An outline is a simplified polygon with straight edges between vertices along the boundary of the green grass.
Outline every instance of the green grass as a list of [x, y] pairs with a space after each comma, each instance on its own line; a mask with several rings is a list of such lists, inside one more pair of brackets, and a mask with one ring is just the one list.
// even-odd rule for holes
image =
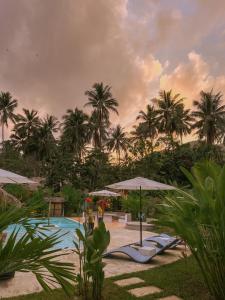
[[[127, 290], [131, 287], [127, 288], [121, 288], [114, 284], [115, 280], [127, 278], [134, 276], [144, 279], [145, 283], [135, 285], [131, 288], [147, 285], [153, 285], [163, 289], [163, 292], [154, 296], [147, 296], [139, 298], [138, 299], [149, 300], [171, 295], [176, 295], [185, 300], [212, 300], [213, 298], [209, 295], [208, 291], [203, 282], [203, 279], [196, 263], [192, 256], [189, 258], [180, 260], [174, 263], [145, 271], [114, 277], [106, 280], [104, 291], [104, 299], [115, 300], [121, 299], [126, 300], [133, 300], [137, 298], [128, 294]], [[42, 293], [19, 297], [13, 298], [8, 298], [8, 300], [64, 300], [73, 299], [68, 297], [60, 290], [55, 290], [50, 294]]]

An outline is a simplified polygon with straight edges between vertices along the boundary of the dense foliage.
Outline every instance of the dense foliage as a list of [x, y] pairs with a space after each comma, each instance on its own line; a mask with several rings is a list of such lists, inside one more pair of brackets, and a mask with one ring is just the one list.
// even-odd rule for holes
[[175, 195], [167, 197], [165, 203], [162, 207], [162, 213], [160, 223], [174, 229], [176, 233], [187, 243], [201, 270], [207, 285], [212, 295], [217, 299], [225, 299], [225, 293], [224, 289], [225, 281], [225, 256], [224, 252], [225, 244], [225, 184], [225, 166], [221, 167], [215, 163], [209, 162], [196, 164], [191, 173], [187, 171], [184, 172], [190, 182], [192, 187], [192, 191], [178, 190]]
[[[107, 184], [135, 176], [144, 176], [159, 180], [163, 182], [174, 181], [185, 184], [186, 180], [180, 169], [181, 165], [189, 170], [199, 159], [211, 158], [220, 163], [224, 161], [223, 152], [223, 144], [217, 144], [223, 142], [225, 133], [225, 108], [222, 104], [222, 94], [202, 91], [198, 100], [194, 101], [193, 112], [185, 108], [183, 97], [170, 91], [160, 91], [159, 96], [149, 102], [146, 109], [140, 111], [137, 117], [136, 123], [130, 133], [126, 133], [119, 124], [113, 128], [110, 121], [111, 114], [118, 114], [118, 101], [113, 97], [111, 87], [102, 83], [95, 83], [91, 89], [85, 92], [87, 99], [86, 107], [92, 108], [90, 114], [77, 107], [67, 110], [60, 121], [50, 114], [42, 119], [37, 111], [23, 108], [21, 115], [16, 113], [17, 101], [8, 93], [0, 93], [0, 114], [2, 130], [2, 150], [0, 154], [0, 167], [32, 177], [44, 177], [46, 185], [52, 188], [54, 192], [59, 192], [66, 185], [72, 186], [79, 190], [86, 191], [101, 188]], [[196, 134], [199, 140], [190, 143], [182, 144], [183, 137], [189, 134]], [[4, 129], [9, 123], [13, 122], [11, 136], [6, 142], [4, 139]]]

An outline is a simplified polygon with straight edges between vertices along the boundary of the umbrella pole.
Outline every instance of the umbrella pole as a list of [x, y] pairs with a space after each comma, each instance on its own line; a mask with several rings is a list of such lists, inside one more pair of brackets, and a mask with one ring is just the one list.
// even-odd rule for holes
[[141, 185], [140, 188], [140, 245], [142, 248], [142, 194]]

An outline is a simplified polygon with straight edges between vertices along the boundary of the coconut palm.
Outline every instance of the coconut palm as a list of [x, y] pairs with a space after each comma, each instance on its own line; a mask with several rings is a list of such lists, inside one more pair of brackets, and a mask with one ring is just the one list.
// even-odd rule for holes
[[54, 150], [56, 142], [54, 135], [58, 130], [59, 128], [59, 122], [56, 117], [55, 117], [51, 115], [47, 115], [41, 122], [41, 126], [38, 129], [35, 135], [36, 141], [37, 139], [38, 149], [39, 159], [42, 160], [45, 158], [49, 158], [51, 152]]
[[176, 121], [175, 134], [180, 137], [181, 143], [182, 143], [183, 136], [185, 136], [191, 133], [192, 129], [192, 123], [194, 120], [194, 119], [191, 114], [189, 109], [185, 109], [183, 104], [182, 106], [180, 105], [176, 110], [176, 115], [175, 117]]
[[200, 96], [200, 100], [192, 102], [196, 110], [191, 115], [197, 119], [193, 125], [193, 128], [196, 129], [196, 133], [200, 139], [205, 139], [207, 144], [212, 145], [217, 139], [221, 137], [221, 133], [224, 137], [225, 123], [225, 105], [222, 104], [222, 98], [223, 96], [221, 92], [214, 94], [212, 89], [210, 92], [201, 91]]
[[16, 116], [14, 113], [14, 111], [17, 106], [17, 101], [16, 99], [12, 99], [12, 95], [8, 92], [1, 92], [0, 95], [0, 117], [2, 129], [2, 143], [4, 143], [4, 126], [8, 127], [8, 122], [9, 120], [13, 122], [15, 122]]
[[63, 116], [63, 120], [64, 120], [62, 125], [63, 129], [62, 136], [62, 142], [65, 147], [71, 152], [75, 154], [76, 158], [81, 159], [85, 149], [85, 146], [89, 140], [89, 134], [88, 136], [89, 130], [89, 118], [87, 114], [77, 108], [75, 108], [75, 110], [68, 109], [66, 115]]
[[127, 148], [129, 144], [129, 140], [126, 135], [123, 128], [119, 125], [117, 125], [112, 131], [110, 135], [109, 139], [107, 143], [107, 146], [110, 151], [115, 151], [117, 154], [118, 163], [120, 164], [121, 156], [121, 151], [126, 152]]
[[95, 83], [92, 88], [91, 90], [87, 90], [84, 94], [88, 96], [88, 102], [84, 105], [86, 106], [90, 106], [93, 108], [93, 112], [97, 121], [98, 126], [99, 124], [99, 148], [102, 149], [102, 143], [104, 128], [109, 126], [110, 122], [109, 121], [109, 117], [110, 111], [112, 111], [118, 114], [118, 112], [116, 108], [118, 105], [117, 99], [113, 98], [111, 91], [111, 87], [107, 85], [105, 86], [101, 83]]
[[139, 113], [139, 114], [136, 119], [138, 120], [142, 120], [141, 125], [142, 126], [137, 126], [140, 128], [137, 130], [141, 130], [146, 138], [154, 139], [157, 135], [159, 126], [158, 117], [158, 113], [155, 109], [153, 105], [147, 105], [146, 110], [146, 112], [141, 110]]
[[17, 118], [17, 121], [15, 125], [15, 131], [25, 131], [25, 132], [27, 139], [28, 139], [35, 134], [38, 129], [41, 125], [41, 121], [36, 110], [23, 109], [23, 115], [19, 114]]
[[157, 105], [158, 109], [157, 108], [159, 127], [159, 131], [173, 137], [173, 134], [177, 132], [177, 125], [178, 115], [177, 110], [182, 110], [184, 106], [183, 107], [183, 102], [184, 98], [181, 98], [180, 94], [176, 94], [174, 95], [172, 94], [172, 90], [168, 91], [162, 90], [159, 93], [159, 98], [157, 98], [153, 100]]
[[102, 145], [105, 144], [108, 138], [109, 133], [108, 130], [108, 124], [107, 124], [100, 126], [99, 121], [99, 119], [96, 112], [94, 111], [91, 115], [89, 119], [89, 124], [88, 135], [89, 139], [92, 143], [93, 147], [97, 149], [101, 149]]

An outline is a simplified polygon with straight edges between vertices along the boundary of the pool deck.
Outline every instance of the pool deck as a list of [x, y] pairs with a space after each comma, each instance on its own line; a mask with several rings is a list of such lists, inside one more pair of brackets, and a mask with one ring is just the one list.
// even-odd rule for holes
[[[180, 246], [175, 249], [171, 250], [167, 250], [163, 255], [159, 255], [155, 257], [150, 263], [146, 264], [139, 264], [127, 259], [122, 255], [118, 255], [118, 258], [114, 259], [104, 259], [105, 264], [106, 262], [105, 271], [106, 277], [110, 277], [133, 272], [141, 271], [157, 267], [166, 264], [171, 263], [183, 257], [182, 253], [185, 251], [184, 246]], [[14, 278], [10, 280], [4, 282], [0, 282], [0, 298], [3, 297], [3, 298], [17, 296], [41, 291], [42, 289], [35, 277], [32, 273], [25, 273], [17, 272]], [[107, 228], [110, 230], [111, 237], [111, 241], [108, 250], [127, 244], [134, 242], [139, 240], [139, 231], [125, 229], [123, 223], [114, 222], [112, 223], [106, 223]], [[75, 263], [75, 270], [78, 271], [78, 257], [70, 250], [64, 250], [63, 252], [67, 254], [61, 258], [61, 260]], [[143, 238], [153, 235], [155, 233], [143, 231]]]

